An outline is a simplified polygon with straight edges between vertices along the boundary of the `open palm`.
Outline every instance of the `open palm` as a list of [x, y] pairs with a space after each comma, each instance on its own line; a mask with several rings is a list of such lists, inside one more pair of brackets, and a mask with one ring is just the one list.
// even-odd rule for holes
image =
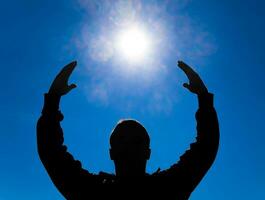
[[49, 90], [49, 94], [53, 94], [61, 96], [66, 94], [74, 88], [76, 88], [76, 86], [77, 85], [73, 84], [68, 85], [68, 81], [70, 76], [78, 62], [74, 61], [65, 66], [56, 77], [51, 85]]
[[187, 76], [189, 80], [189, 85], [188, 83], [184, 83], [183, 86], [193, 93], [197, 94], [198, 95], [203, 94], [208, 92], [208, 91], [206, 87], [198, 74], [188, 65], [182, 61], [178, 61], [178, 65], [184, 72]]

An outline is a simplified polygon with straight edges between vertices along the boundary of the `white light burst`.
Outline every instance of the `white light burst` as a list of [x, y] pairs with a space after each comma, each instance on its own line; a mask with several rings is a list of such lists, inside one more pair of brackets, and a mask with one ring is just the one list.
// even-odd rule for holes
[[119, 55], [123, 56], [123, 58], [127, 60], [131, 63], [138, 63], [144, 61], [145, 58], [150, 54], [151, 48], [151, 39], [150, 37], [145, 30], [138, 25], [133, 25], [117, 34], [117, 38], [116, 45]]

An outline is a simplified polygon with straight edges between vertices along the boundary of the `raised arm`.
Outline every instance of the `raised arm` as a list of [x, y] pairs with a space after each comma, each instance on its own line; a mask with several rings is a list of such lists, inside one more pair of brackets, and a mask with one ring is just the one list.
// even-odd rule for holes
[[191, 92], [197, 95], [199, 104], [199, 108], [196, 114], [197, 126], [197, 133], [196, 142], [191, 144], [189, 149], [182, 155], [177, 163], [161, 173], [176, 178], [184, 197], [188, 197], [202, 179], [213, 163], [217, 153], [219, 142], [219, 129], [217, 116], [213, 104], [213, 94], [209, 93], [206, 87], [201, 79], [197, 73], [193, 69], [183, 62], [179, 60], [178, 65], [184, 72], [187, 76], [189, 80], [189, 84], [185, 83], [182, 85], [186, 88]]
[[63, 68], [59, 74], [57, 75], [50, 88], [49, 92], [45, 94], [44, 105], [40, 119], [38, 120], [37, 129], [37, 140], [38, 150], [39, 156], [49, 175], [55, 185], [59, 191], [63, 194], [65, 198], [72, 199], [76, 196], [76, 192], [80, 191], [82, 182], [84, 177], [91, 175], [86, 170], [82, 169], [80, 162], [75, 160], [71, 154], [67, 152], [67, 147], [63, 144], [64, 140], [63, 135], [63, 131], [59, 122], [63, 120], [63, 116], [59, 110], [59, 106], [60, 98], [77, 86], [73, 84], [68, 85], [68, 80], [70, 76], [76, 65], [76, 62], [72, 62]]

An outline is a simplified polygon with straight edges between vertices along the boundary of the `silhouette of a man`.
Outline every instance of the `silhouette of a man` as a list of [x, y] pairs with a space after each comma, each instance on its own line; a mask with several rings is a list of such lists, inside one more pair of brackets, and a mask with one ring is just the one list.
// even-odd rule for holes
[[93, 174], [82, 168], [81, 163], [73, 158], [64, 144], [63, 133], [60, 123], [64, 118], [59, 109], [60, 98], [77, 86], [73, 84], [68, 85], [68, 80], [77, 63], [73, 62], [64, 67], [54, 80], [49, 91], [45, 96], [44, 105], [41, 116], [37, 125], [37, 134], [38, 152], [41, 160], [54, 184], [64, 197], [71, 200], [86, 199], [152, 199], [163, 196], [165, 200], [169, 199], [186, 200], [202, 179], [212, 164], [216, 156], [219, 142], [219, 129], [217, 117], [213, 104], [213, 96], [207, 89], [200, 77], [193, 69], [183, 62], [179, 60], [178, 65], [185, 73], [189, 80], [189, 84], [185, 83], [183, 86], [198, 96], [199, 108], [196, 114], [197, 126], [197, 133], [196, 142], [191, 144], [189, 149], [180, 157], [179, 161], [168, 169], [150, 174], [145, 173], [147, 160], [149, 159], [151, 151], [149, 147], [150, 141], [148, 133], [140, 123], [134, 120], [126, 120], [120, 121], [113, 131], [110, 138], [110, 156], [115, 165], [115, 175], [102, 172], [98, 174]]

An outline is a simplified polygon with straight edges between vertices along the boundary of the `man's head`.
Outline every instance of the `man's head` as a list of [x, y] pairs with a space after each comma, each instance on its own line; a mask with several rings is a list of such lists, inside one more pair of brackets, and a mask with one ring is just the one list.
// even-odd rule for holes
[[145, 128], [138, 122], [130, 119], [131, 120], [123, 120], [118, 123], [114, 129], [111, 135], [110, 140], [110, 157], [114, 162], [117, 176], [135, 176], [139, 175], [140, 176], [145, 174], [146, 163], [150, 156], [151, 151], [149, 147], [150, 145], [150, 139], [148, 134]]

